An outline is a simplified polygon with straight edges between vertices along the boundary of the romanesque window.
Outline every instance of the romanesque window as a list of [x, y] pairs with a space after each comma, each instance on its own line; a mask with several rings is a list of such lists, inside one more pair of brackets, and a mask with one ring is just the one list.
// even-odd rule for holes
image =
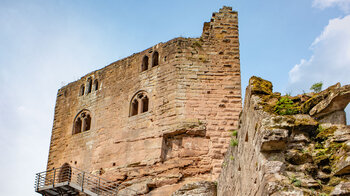
[[85, 87], [83, 83], [80, 88], [80, 96], [83, 96], [85, 91]]
[[97, 78], [94, 82], [94, 90], [97, 91], [98, 89], [98, 82]]
[[155, 51], [152, 56], [152, 67], [155, 66], [157, 66], [159, 63], [159, 53], [156, 51]]
[[130, 106], [130, 116], [134, 116], [141, 113], [147, 112], [149, 108], [149, 99], [145, 91], [140, 91], [142, 92], [139, 92], [135, 95], [134, 96], [131, 101]]
[[148, 69], [148, 60], [149, 62], [148, 56], [144, 56], [142, 62], [142, 66], [141, 70], [144, 71]]
[[89, 111], [87, 110], [81, 110], [83, 111], [79, 112], [77, 116], [75, 117], [73, 129], [73, 134], [75, 134], [90, 130], [91, 126], [91, 115]]
[[87, 94], [91, 93], [92, 89], [92, 80], [90, 77], [87, 82]]

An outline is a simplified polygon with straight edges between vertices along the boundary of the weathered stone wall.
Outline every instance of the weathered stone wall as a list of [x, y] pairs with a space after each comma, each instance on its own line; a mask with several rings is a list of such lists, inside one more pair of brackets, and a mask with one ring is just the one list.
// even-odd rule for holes
[[300, 95], [293, 97], [272, 92], [272, 83], [252, 76], [247, 87], [243, 112], [240, 117], [240, 128], [232, 132], [231, 143], [225, 157], [218, 183], [218, 195], [294, 195], [350, 195], [350, 162], [348, 158], [350, 151], [350, 127], [336, 116], [346, 119], [342, 112], [350, 100], [350, 85], [343, 86], [335, 85], [319, 93], [312, 93]]
[[[164, 43], [160, 43], [139, 53], [113, 63], [102, 69], [92, 72], [60, 89], [57, 95], [54, 120], [47, 169], [57, 168], [67, 163], [74, 167], [78, 168], [116, 182], [142, 193], [149, 193], [153, 195], [169, 195], [183, 184], [195, 181], [216, 179], [220, 171], [221, 163], [229, 141], [229, 130], [236, 128], [238, 124], [238, 115], [241, 109], [238, 27], [237, 13], [228, 7], [224, 7], [218, 12], [213, 14], [211, 21], [204, 24], [203, 33], [200, 38], [177, 38]], [[148, 111], [134, 116], [130, 116], [131, 100], [138, 91], [144, 91], [149, 99]], [[81, 110], [88, 110], [92, 118], [90, 130], [81, 133], [73, 134], [74, 120]], [[82, 84], [87, 89], [87, 83], [88, 79], [98, 80], [98, 89], [91, 92], [80, 96]], [[149, 69], [142, 72], [142, 62], [144, 55], [149, 57]], [[159, 54], [159, 65], [152, 67], [152, 56], [156, 50]], [[125, 194], [135, 194], [124, 190]]]

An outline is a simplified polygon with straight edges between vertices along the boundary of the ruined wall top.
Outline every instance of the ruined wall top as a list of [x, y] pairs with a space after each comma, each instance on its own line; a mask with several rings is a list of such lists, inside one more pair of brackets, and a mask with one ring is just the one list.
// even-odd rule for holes
[[350, 195], [349, 186], [350, 162], [348, 158], [350, 154], [350, 128], [346, 123], [346, 117], [344, 109], [349, 102], [350, 85], [341, 86], [336, 84], [319, 93], [307, 93], [295, 96], [285, 95], [272, 91], [272, 83], [257, 77], [251, 77], [246, 92], [244, 108], [240, 118], [240, 128], [232, 132], [231, 144], [226, 154], [218, 184], [218, 195]]

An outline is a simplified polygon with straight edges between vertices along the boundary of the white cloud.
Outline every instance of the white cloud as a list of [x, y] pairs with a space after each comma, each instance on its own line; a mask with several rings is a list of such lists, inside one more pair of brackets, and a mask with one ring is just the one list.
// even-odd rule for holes
[[345, 12], [349, 12], [350, 10], [350, 0], [314, 0], [313, 3], [313, 7], [318, 7], [316, 8], [324, 9], [330, 7], [337, 7]]
[[[290, 70], [289, 75], [289, 85], [288, 89], [292, 89], [297, 90], [297, 94], [303, 91], [309, 91], [310, 86], [314, 83], [322, 81], [324, 84], [324, 88], [339, 82], [343, 85], [350, 84], [350, 15], [343, 18], [337, 18], [330, 20], [328, 25], [324, 29], [322, 33], [315, 39], [311, 46], [311, 50], [313, 51], [313, 55], [307, 60], [303, 59]], [[350, 107], [347, 107], [346, 111], [349, 117], [350, 111]]]
[[312, 84], [316, 82], [323, 81], [325, 87], [339, 82], [343, 84], [350, 84], [350, 79], [349, 75], [350, 71], [350, 15], [343, 18], [337, 18], [330, 20], [328, 24], [323, 31], [320, 36], [318, 36], [312, 44], [311, 47], [313, 54], [308, 60], [303, 59], [290, 70], [289, 75], [289, 86], [300, 91], [303, 90], [307, 91]]

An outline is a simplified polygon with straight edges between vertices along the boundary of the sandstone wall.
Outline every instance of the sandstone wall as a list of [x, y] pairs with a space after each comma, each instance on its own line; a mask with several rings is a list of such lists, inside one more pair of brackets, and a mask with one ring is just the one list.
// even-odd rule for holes
[[348, 157], [350, 150], [350, 127], [344, 124], [344, 121], [337, 118], [345, 119], [343, 111], [350, 100], [350, 85], [341, 87], [339, 83], [319, 93], [309, 93], [293, 97], [272, 92], [272, 84], [260, 78], [252, 77], [247, 88], [243, 112], [240, 118], [240, 128], [232, 133], [230, 147], [226, 153], [218, 183], [218, 195], [291, 195], [350, 195], [350, 184], [349, 180], [350, 170], [350, 163]]
[[[200, 38], [177, 38], [164, 43], [158, 44], [139, 53], [113, 63], [102, 69], [92, 72], [60, 89], [57, 95], [54, 120], [47, 169], [57, 168], [68, 162], [71, 166], [84, 170], [120, 184], [142, 193], [149, 193], [153, 195], [169, 195], [183, 184], [195, 181], [216, 179], [220, 171], [220, 166], [229, 141], [229, 130], [236, 128], [238, 124], [238, 115], [241, 109], [238, 27], [237, 13], [228, 7], [224, 7], [218, 12], [213, 14], [211, 21], [204, 24], [203, 33]], [[149, 99], [148, 111], [134, 116], [130, 115], [131, 100], [140, 91], [144, 92]], [[74, 122], [78, 114], [83, 111], [89, 111], [91, 118], [91, 129], [74, 135]], [[98, 82], [98, 88], [93, 87], [91, 93], [87, 93], [87, 84], [90, 79]], [[143, 56], [149, 56], [149, 70], [142, 71]], [[159, 65], [152, 67], [152, 57], [156, 50], [159, 54]], [[85, 86], [85, 94], [81, 95], [81, 85]], [[135, 194], [124, 190], [124, 194]]]

